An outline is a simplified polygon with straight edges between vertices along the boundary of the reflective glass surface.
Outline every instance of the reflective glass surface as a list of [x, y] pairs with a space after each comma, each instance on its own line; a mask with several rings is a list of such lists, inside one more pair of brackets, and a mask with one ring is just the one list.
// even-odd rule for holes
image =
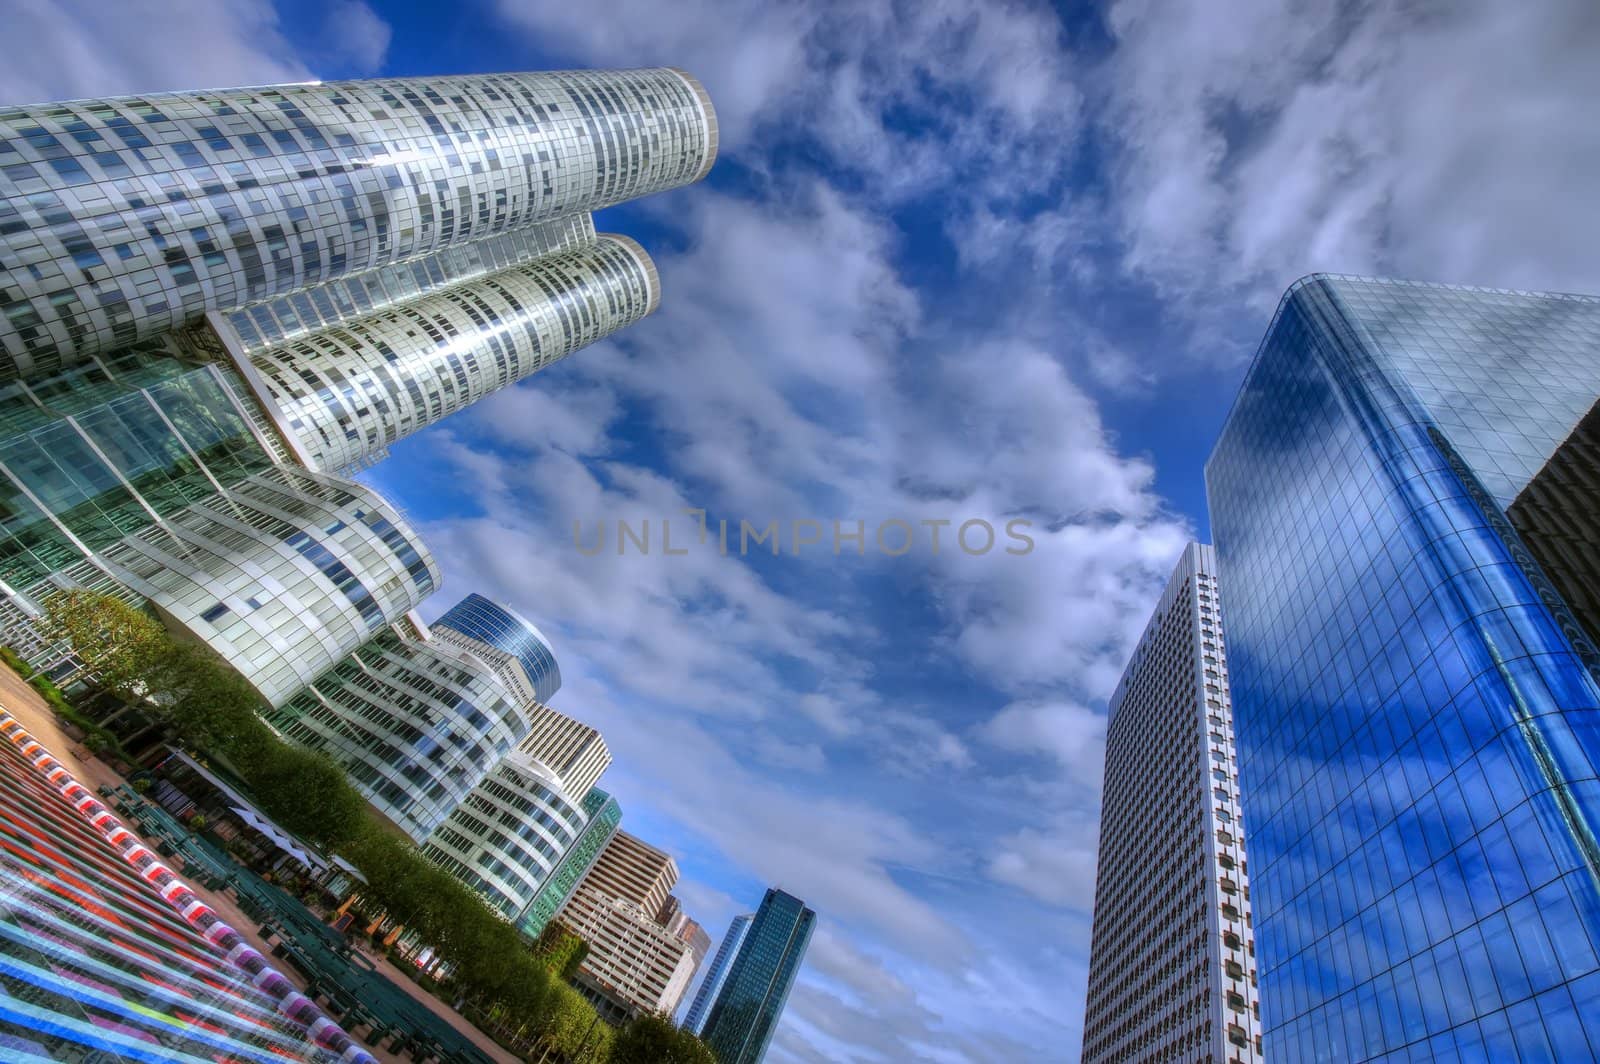
[[729, 970], [722, 990], [712, 1005], [701, 1035], [721, 1064], [758, 1064], [764, 1058], [799, 970], [815, 924], [815, 914], [798, 899], [782, 891], [769, 889]]
[[560, 687], [560, 672], [549, 642], [536, 627], [514, 611], [477, 594], [470, 594], [435, 621], [433, 625], [449, 628], [515, 656], [522, 665], [539, 701], [547, 704]]
[[698, 1034], [702, 1027], [711, 1003], [718, 997], [730, 971], [733, 959], [738, 955], [755, 914], [742, 914], [734, 918], [715, 955], [711, 966], [697, 993], [684, 1021], [684, 1028]]
[[590, 790], [580, 805], [587, 820], [585, 826], [541, 887], [538, 893], [516, 919], [517, 928], [530, 938], [536, 938], [565, 903], [617, 831], [621, 816], [619, 804], [606, 792], [596, 787]]
[[[1594, 400], [1600, 381], [1576, 370], [1511, 383], [1515, 367], [1485, 372], [1501, 335], [1487, 325], [1519, 306], [1529, 321], [1570, 321], [1573, 299], [1310, 277], [1286, 294], [1206, 469], [1229, 636], [1237, 744], [1250, 847], [1266, 1058], [1296, 1061], [1590, 1059], [1600, 1039], [1600, 851], [1594, 832], [1600, 820], [1600, 690], [1557, 619], [1563, 609], [1496, 503], [1526, 468], [1526, 456], [1560, 441]], [[1404, 337], [1377, 326], [1401, 321], [1407, 297], [1431, 326]], [[1542, 389], [1552, 394], [1527, 415], [1508, 397]], [[1491, 408], [1500, 418], [1490, 431], [1475, 419]], [[1492, 386], [1499, 398], [1463, 401]]]

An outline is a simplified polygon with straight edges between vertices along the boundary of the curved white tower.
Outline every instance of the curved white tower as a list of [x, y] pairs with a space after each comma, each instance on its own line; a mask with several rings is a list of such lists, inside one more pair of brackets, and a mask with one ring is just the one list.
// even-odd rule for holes
[[681, 70], [645, 69], [407, 78], [173, 93], [56, 103], [0, 110], [0, 141], [7, 145], [0, 185], [0, 380], [33, 375], [194, 321], [209, 311], [228, 310], [323, 282], [428, 255], [468, 241], [607, 206], [699, 180], [715, 160], [718, 125], [703, 87]]

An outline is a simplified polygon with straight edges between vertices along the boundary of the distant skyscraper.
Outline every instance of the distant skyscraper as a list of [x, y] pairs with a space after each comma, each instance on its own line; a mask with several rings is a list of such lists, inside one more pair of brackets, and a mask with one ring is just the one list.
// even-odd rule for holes
[[754, 914], [743, 914], [735, 917], [719, 947], [685, 1018], [684, 1026], [693, 1033], [700, 1034], [711, 1005], [719, 995], [725, 983], [734, 958], [737, 954], [754, 919]]
[[1251, 914], [1237, 779], [1222, 610], [1212, 547], [1191, 543], [1184, 552], [1109, 704], [1098, 872], [1082, 1057], [1086, 1064], [1132, 1061], [1222, 1061], [1255, 1064], [1262, 1059]]
[[800, 968], [814, 928], [816, 914], [796, 898], [780, 890], [769, 888], [736, 955], [730, 965], [721, 990], [711, 1005], [699, 1033], [721, 1064], [758, 1064], [764, 1058]]
[[537, 701], [548, 705], [560, 687], [561, 676], [553, 648], [547, 638], [532, 623], [512, 609], [474, 593], [468, 595], [435, 621], [431, 627], [451, 629], [512, 655], [521, 663]]
[[1600, 660], [1589, 588], [1600, 565], [1600, 511], [1592, 506], [1595, 405], [1600, 395], [1600, 300], [1316, 275], [1293, 284], [1280, 305], [1206, 469], [1212, 523], [1226, 596], [1241, 789], [1248, 821], [1266, 1057], [1270, 1060], [1590, 1060], [1595, 1048], [1583, 1026], [1600, 1008]]

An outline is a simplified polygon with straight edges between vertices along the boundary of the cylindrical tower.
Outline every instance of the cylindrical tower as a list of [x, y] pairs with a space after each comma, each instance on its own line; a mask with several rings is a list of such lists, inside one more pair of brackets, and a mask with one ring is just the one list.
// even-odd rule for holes
[[292, 742], [330, 754], [374, 808], [420, 844], [483, 778], [493, 764], [529, 732], [527, 714], [492, 671], [475, 658], [447, 644], [402, 635], [399, 625], [370, 640], [266, 717]]
[[655, 268], [636, 241], [606, 233], [593, 245], [546, 257], [255, 353], [251, 359], [290, 428], [319, 469], [342, 470], [416, 431], [592, 342], [639, 320], [658, 305], [661, 291]]
[[581, 805], [563, 792], [560, 783], [547, 768], [526, 754], [512, 751], [493, 769], [427, 840], [422, 854], [481, 894], [494, 909], [509, 919], [527, 907], [587, 824]]
[[162, 94], [40, 105], [0, 112], [0, 380], [29, 375], [190, 322], [210, 310], [228, 310], [320, 282], [423, 256], [458, 243], [680, 186], [704, 176], [716, 155], [717, 121], [702, 87], [681, 70], [648, 69], [392, 79]]

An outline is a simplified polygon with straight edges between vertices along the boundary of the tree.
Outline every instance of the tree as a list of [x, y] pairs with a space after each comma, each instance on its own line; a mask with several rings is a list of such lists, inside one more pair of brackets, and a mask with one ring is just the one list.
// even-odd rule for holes
[[169, 634], [154, 617], [114, 597], [77, 589], [55, 594], [45, 601], [45, 615], [40, 626], [45, 639], [66, 641], [103, 689], [127, 701], [145, 694], [149, 670], [172, 643]]
[[552, 919], [546, 926], [533, 946], [533, 953], [543, 959], [552, 974], [568, 980], [572, 977], [589, 952], [589, 946], [583, 939]]
[[[349, 783], [342, 769], [325, 755], [272, 740], [240, 763], [245, 779], [262, 810], [289, 831], [319, 845], [340, 848], [356, 839], [369, 815], [364, 800]], [[256, 721], [257, 728], [266, 729]]]
[[194, 751], [222, 755], [244, 767], [280, 745], [256, 715], [262, 700], [248, 682], [205, 646], [169, 641], [167, 647], [152, 657], [144, 677], [156, 700], [155, 714], [171, 725], [179, 741]]
[[608, 1061], [612, 1064], [717, 1064], [715, 1057], [705, 1043], [661, 1014], [646, 1014], [635, 1019], [616, 1035]]

